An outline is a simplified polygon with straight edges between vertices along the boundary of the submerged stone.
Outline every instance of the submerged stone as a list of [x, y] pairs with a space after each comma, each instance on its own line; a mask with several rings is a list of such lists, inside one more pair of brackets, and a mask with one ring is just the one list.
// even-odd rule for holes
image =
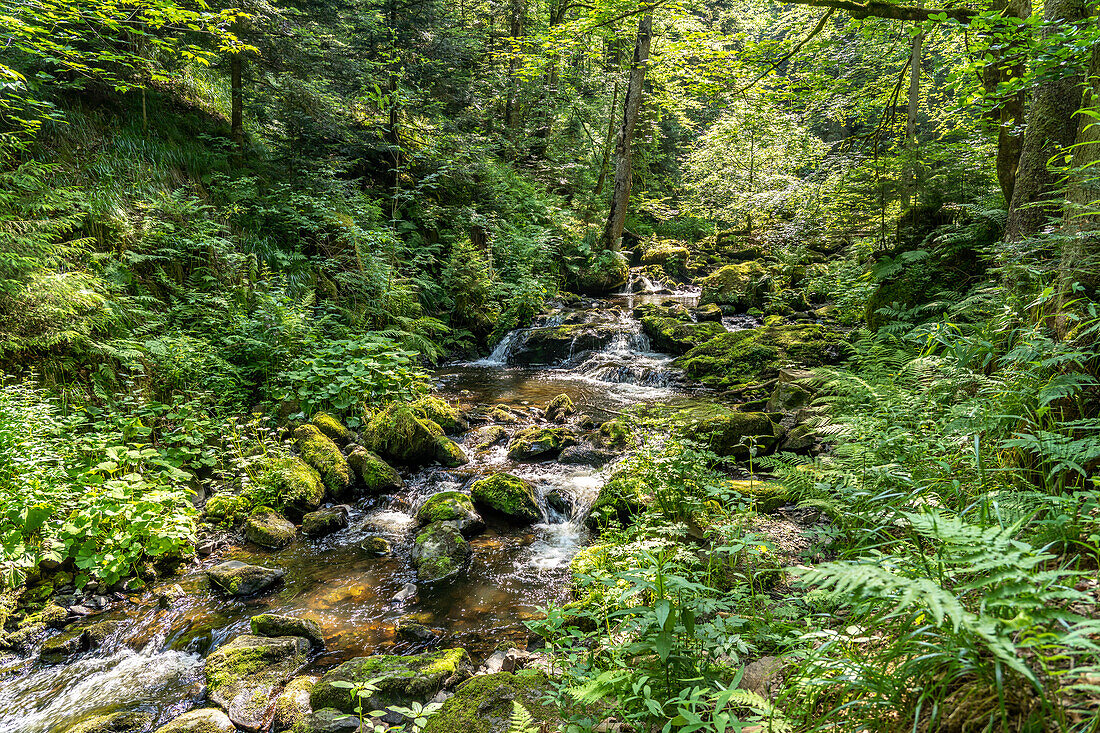
[[282, 687], [308, 660], [310, 644], [307, 639], [295, 636], [271, 638], [243, 634], [206, 657], [205, 676], [209, 698], [226, 712], [235, 725], [250, 731], [264, 731], [272, 720], [274, 699]]
[[377, 691], [363, 702], [370, 709], [384, 709], [394, 705], [406, 706], [413, 702], [426, 702], [444, 688], [451, 687], [469, 677], [472, 672], [469, 658], [464, 649], [456, 648], [434, 652], [404, 656], [380, 655], [353, 659], [326, 673], [312, 690], [311, 699], [313, 709], [333, 708], [351, 714], [357, 705], [353, 690], [333, 684], [337, 681], [362, 686], [369, 681], [377, 679]]
[[532, 523], [542, 520], [542, 512], [536, 498], [534, 485], [527, 481], [511, 474], [500, 473], [477, 481], [471, 486], [471, 496], [475, 506], [481, 507], [521, 522]]
[[213, 583], [229, 594], [235, 596], [249, 596], [268, 589], [280, 582], [286, 573], [282, 568], [268, 568], [247, 564], [237, 561], [227, 561], [207, 569], [206, 573]]

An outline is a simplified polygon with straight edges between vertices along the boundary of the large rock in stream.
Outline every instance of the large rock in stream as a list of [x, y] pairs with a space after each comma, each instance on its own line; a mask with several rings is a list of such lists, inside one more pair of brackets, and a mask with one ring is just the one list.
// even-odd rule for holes
[[513, 460], [520, 461], [545, 460], [556, 458], [566, 448], [578, 444], [580, 435], [572, 428], [567, 426], [557, 427], [544, 427], [534, 426], [518, 433], [508, 442], [508, 457]]
[[525, 365], [541, 365], [560, 364], [587, 352], [599, 350], [611, 344], [620, 333], [621, 325], [614, 323], [582, 323], [534, 328], [526, 332], [509, 355], [509, 363]]
[[422, 527], [438, 522], [453, 523], [465, 537], [472, 537], [485, 529], [485, 523], [475, 509], [472, 499], [467, 495], [457, 491], [445, 491], [433, 495], [426, 500], [417, 511], [416, 518], [418, 525]]
[[455, 523], [447, 522], [434, 522], [423, 529], [416, 537], [411, 553], [411, 560], [417, 572], [418, 579], [423, 582], [433, 582], [456, 576], [466, 567], [472, 557], [472, 550]]
[[752, 261], [726, 265], [703, 280], [700, 304], [716, 304], [722, 306], [729, 306], [737, 310], [742, 311], [763, 306], [766, 293], [772, 292], [775, 286], [770, 272], [761, 262]]
[[262, 731], [268, 728], [274, 714], [274, 702], [283, 685], [305, 666], [310, 650], [310, 640], [294, 636], [272, 638], [249, 635], [243, 635], [214, 651], [206, 660], [205, 673], [208, 694], [212, 702], [224, 709], [236, 726], [249, 731]]
[[757, 456], [769, 452], [776, 447], [786, 431], [771, 419], [769, 414], [757, 412], [741, 412], [716, 404], [702, 404], [682, 411], [678, 414], [678, 422], [684, 426], [684, 433], [690, 438], [706, 445], [708, 449], [719, 455], [733, 457], [741, 461], [750, 457], [750, 448], [755, 447]]
[[727, 333], [727, 329], [719, 322], [710, 321], [696, 322], [681, 320], [657, 314], [643, 315], [642, 322], [643, 331], [649, 338], [654, 348], [662, 352], [679, 355], [723, 333]]
[[437, 713], [429, 719], [422, 733], [505, 733], [509, 731], [514, 702], [520, 703], [531, 715], [539, 730], [554, 730], [562, 721], [562, 715], [555, 705], [547, 704], [544, 700], [551, 688], [546, 676], [538, 670], [525, 670], [518, 673], [500, 672], [473, 677], [458, 687], [454, 695], [447, 699]]
[[156, 733], [236, 733], [237, 729], [228, 716], [221, 710], [214, 708], [203, 708], [189, 711], [157, 729]]
[[471, 487], [471, 495], [474, 505], [516, 521], [528, 524], [540, 521], [543, 517], [542, 511], [536, 497], [534, 485], [522, 478], [506, 473], [500, 473], [477, 481]]
[[367, 448], [386, 459], [413, 466], [427, 465], [436, 462], [448, 467], [456, 467], [469, 461], [461, 448], [443, 435], [443, 429], [434, 422], [420, 420], [408, 405], [393, 403], [373, 416], [363, 431], [363, 439]]
[[376, 454], [361, 446], [357, 446], [347, 455], [347, 460], [359, 482], [369, 495], [374, 495], [388, 493], [404, 488], [404, 483], [399, 473]]
[[93, 715], [63, 730], [62, 733], [147, 733], [152, 730], [154, 719], [149, 713], [139, 712], [121, 711], [112, 713]]
[[206, 574], [214, 584], [230, 595], [240, 597], [250, 596], [269, 589], [281, 582], [285, 575], [285, 571], [280, 568], [269, 568], [247, 564], [239, 561], [227, 561], [207, 569]]
[[246, 522], [244, 530], [244, 535], [247, 540], [268, 549], [281, 549], [292, 543], [297, 531], [295, 525], [274, 511], [259, 511], [251, 515]]
[[311, 691], [311, 704], [314, 711], [329, 708], [352, 714], [357, 704], [354, 690], [334, 684], [339, 681], [361, 687], [371, 680], [376, 680], [377, 691], [364, 701], [366, 709], [384, 709], [396, 705], [406, 706], [413, 702], [426, 702], [443, 689], [450, 689], [474, 674], [469, 657], [463, 648], [455, 648], [435, 652], [405, 656], [380, 655], [353, 659], [326, 673]]

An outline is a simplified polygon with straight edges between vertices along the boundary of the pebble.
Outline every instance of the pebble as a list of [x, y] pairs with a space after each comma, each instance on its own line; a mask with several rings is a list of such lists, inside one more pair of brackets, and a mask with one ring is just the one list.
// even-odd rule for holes
[[417, 594], [417, 586], [413, 583], [409, 582], [394, 596], [394, 600], [401, 602], [414, 598]]

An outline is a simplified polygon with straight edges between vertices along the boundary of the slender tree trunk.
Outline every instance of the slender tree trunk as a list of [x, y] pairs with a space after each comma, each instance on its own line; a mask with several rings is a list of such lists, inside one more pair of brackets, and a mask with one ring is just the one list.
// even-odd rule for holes
[[646, 66], [648, 61], [652, 36], [652, 12], [646, 12], [639, 20], [635, 50], [625, 96], [623, 121], [616, 141], [616, 157], [617, 163], [612, 198], [607, 221], [601, 240], [601, 248], [619, 251], [630, 193], [632, 169], [631, 146], [642, 99]]
[[917, 192], [920, 165], [918, 151], [917, 128], [917, 118], [919, 110], [920, 91], [921, 55], [923, 41], [926, 35], [923, 31], [913, 37], [910, 62], [910, 75], [905, 140], [908, 156], [905, 173], [904, 194], [904, 206], [907, 210], [912, 204], [913, 197]]
[[242, 69], [243, 61], [240, 53], [235, 53], [231, 58], [230, 66], [231, 84], [231, 136], [235, 151], [233, 158], [233, 164], [237, 167], [243, 166], [244, 150], [243, 119], [243, 92]]
[[[1057, 173], [1048, 169], [1048, 161], [1073, 144], [1078, 126], [1075, 114], [1080, 107], [1082, 96], [1082, 78], [1078, 73], [1053, 74], [1041, 81], [1033, 96], [1027, 119], [1013, 191], [1005, 237], [1007, 241], [1019, 241], [1037, 233], [1051, 217], [1059, 215], [1062, 207], [1058, 201], [1053, 201], [1058, 191]], [[1047, 0], [1044, 13], [1045, 20], [1052, 25], [1076, 25], [1086, 17], [1084, 0]]]
[[517, 73], [519, 57], [516, 47], [524, 32], [524, 22], [526, 14], [526, 5], [524, 0], [512, 0], [510, 7], [509, 36], [508, 91], [505, 110], [505, 125], [512, 129], [518, 127], [519, 115], [517, 108], [518, 80]]
[[610, 107], [611, 112], [600, 165], [598, 181], [594, 193], [595, 197], [599, 197], [602, 193], [606, 182], [612, 147], [614, 141], [615, 127], [615, 112], [617, 109], [617, 100], [619, 89], [619, 85], [617, 81], [613, 89], [613, 94]]

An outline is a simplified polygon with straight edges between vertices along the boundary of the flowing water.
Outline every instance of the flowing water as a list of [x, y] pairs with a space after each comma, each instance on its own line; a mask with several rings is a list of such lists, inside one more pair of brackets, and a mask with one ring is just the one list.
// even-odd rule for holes
[[[317, 672], [358, 655], [417, 652], [426, 646], [395, 637], [394, 621], [407, 616], [439, 631], [433, 646], [463, 646], [477, 662], [503, 644], [524, 647], [527, 634], [524, 621], [537, 616], [541, 607], [563, 599], [571, 558], [589, 539], [582, 520], [609, 470], [556, 463], [512, 463], [501, 445], [476, 454], [474, 432], [458, 438], [472, 461], [459, 469], [427, 468], [407, 475], [404, 491], [355, 505], [348, 529], [319, 540], [300, 539], [284, 550], [272, 553], [247, 544], [227, 546], [144, 593], [121, 597], [95, 619], [121, 622], [107, 642], [67, 664], [46, 665], [36, 655], [0, 657], [0, 733], [44, 733], [63, 728], [92, 712], [139, 710], [152, 713], [160, 724], [202, 702], [202, 657], [248, 629], [248, 618], [259, 612], [289, 613], [317, 620], [325, 633], [326, 649], [310, 664]], [[694, 306], [694, 294], [660, 295], [645, 293], [619, 296], [550, 315], [530, 329], [511, 332], [483, 360], [449, 365], [436, 373], [437, 389], [475, 414], [500, 404], [522, 414], [566, 392], [581, 412], [603, 421], [640, 402], [671, 402], [688, 398], [667, 355], [653, 352], [630, 310], [640, 303], [673, 300]], [[552, 490], [569, 495], [574, 510], [567, 516], [545, 506], [545, 521], [528, 528], [490, 522], [486, 532], [472, 539], [473, 560], [458, 580], [419, 587], [409, 557], [417, 507], [435, 492], [464, 488], [479, 476], [506, 470], [533, 481], [544, 496]], [[211, 590], [202, 569], [230, 559], [286, 570], [285, 583], [273, 593], [243, 600], [227, 598]], [[570, 343], [546, 365], [525, 364], [524, 349], [533, 332], [567, 322], [579, 323], [599, 334], [598, 348]], [[361, 547], [367, 539], [381, 536], [393, 546], [390, 555], [376, 558]], [[537, 421], [533, 415], [516, 429]]]

